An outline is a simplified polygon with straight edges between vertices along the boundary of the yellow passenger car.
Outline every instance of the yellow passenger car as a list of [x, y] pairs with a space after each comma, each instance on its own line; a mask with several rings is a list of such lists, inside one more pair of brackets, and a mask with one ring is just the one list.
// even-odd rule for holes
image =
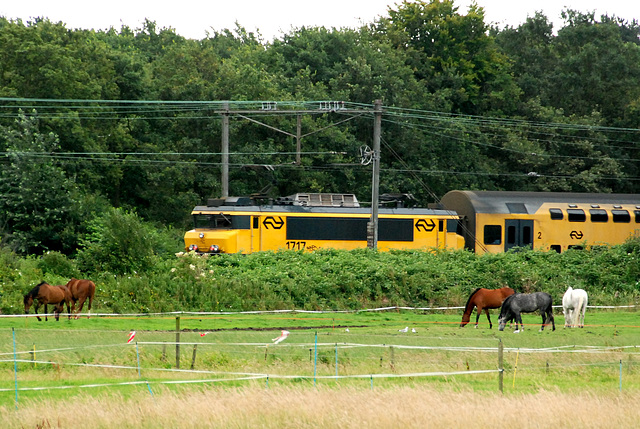
[[[237, 253], [249, 253], [268, 250], [300, 250], [309, 251], [328, 248], [348, 250], [367, 247], [367, 229], [371, 215], [371, 209], [361, 207], [353, 194], [297, 194], [259, 206], [249, 197], [233, 197], [209, 200], [207, 206], [196, 206], [192, 211], [195, 228], [184, 233], [185, 250], [206, 254]], [[457, 214], [448, 210], [408, 208], [380, 208], [378, 212], [378, 250], [443, 248], [455, 249], [464, 248], [464, 238], [456, 233], [458, 218]]]
[[620, 244], [630, 237], [640, 235], [640, 194], [552, 193], [538, 192], [462, 191], [451, 191], [442, 198], [441, 207], [454, 211], [461, 217], [461, 233], [465, 238], [465, 247], [479, 253], [500, 253], [516, 247], [529, 248], [562, 252], [573, 247]]

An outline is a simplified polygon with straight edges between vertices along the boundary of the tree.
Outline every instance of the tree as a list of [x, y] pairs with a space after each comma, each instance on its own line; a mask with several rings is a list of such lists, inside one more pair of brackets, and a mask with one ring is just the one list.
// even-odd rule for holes
[[513, 81], [508, 59], [498, 51], [493, 38], [488, 35], [488, 28], [484, 21], [484, 10], [476, 5], [471, 6], [467, 15], [460, 15], [452, 0], [409, 1], [405, 0], [394, 9], [389, 9], [389, 17], [382, 18], [377, 22], [376, 30], [381, 37], [386, 37], [396, 48], [407, 51], [410, 66], [414, 69], [417, 79], [423, 82], [432, 94], [443, 101], [442, 109], [456, 113], [498, 115], [510, 114], [514, 111], [519, 94], [519, 90]]
[[76, 237], [73, 219], [74, 215], [75, 198], [77, 191], [73, 183], [66, 177], [63, 169], [57, 164], [52, 156], [59, 147], [58, 137], [52, 133], [44, 134], [39, 132], [37, 120], [32, 116], [28, 116], [21, 113], [16, 121], [15, 127], [0, 126], [0, 148], [5, 154], [0, 173], [0, 229], [2, 240], [14, 251], [25, 254], [34, 253], [41, 253], [47, 250], [64, 250], [68, 252], [74, 248]]

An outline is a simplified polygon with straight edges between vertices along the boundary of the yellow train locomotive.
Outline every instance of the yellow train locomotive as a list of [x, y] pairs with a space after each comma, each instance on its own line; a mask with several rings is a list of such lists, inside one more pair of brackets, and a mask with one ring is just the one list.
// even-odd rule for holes
[[[301, 194], [277, 199], [267, 204], [258, 204], [250, 197], [230, 197], [222, 199], [210, 199], [206, 206], [196, 206], [192, 211], [195, 228], [185, 233], [185, 250], [205, 254], [240, 253], [246, 254], [258, 251], [287, 249], [292, 250], [313, 250], [325, 248], [343, 249], [348, 250], [367, 247], [367, 227], [371, 214], [370, 208], [362, 208], [353, 194]], [[378, 212], [378, 250], [401, 249], [421, 249], [438, 248], [459, 249], [464, 246], [464, 238], [457, 233], [459, 216], [454, 212], [438, 209], [410, 208], [397, 207], [393, 208], [380, 208]]]

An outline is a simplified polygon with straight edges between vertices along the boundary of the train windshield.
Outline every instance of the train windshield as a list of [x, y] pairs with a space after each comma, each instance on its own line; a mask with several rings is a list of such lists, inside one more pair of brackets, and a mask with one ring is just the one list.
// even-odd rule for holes
[[232, 220], [230, 216], [223, 214], [218, 214], [214, 215], [210, 214], [194, 214], [194, 227], [197, 229], [208, 228], [212, 229], [219, 228], [232, 228]]

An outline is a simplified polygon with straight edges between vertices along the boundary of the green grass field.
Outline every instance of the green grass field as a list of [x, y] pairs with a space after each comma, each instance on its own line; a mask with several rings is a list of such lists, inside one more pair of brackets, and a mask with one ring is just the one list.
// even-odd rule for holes
[[[6, 406], [15, 402], [16, 379], [19, 400], [71, 395], [79, 393], [93, 395], [116, 391], [127, 395], [142, 389], [151, 392], [161, 386], [179, 390], [214, 384], [233, 386], [261, 384], [267, 387], [277, 384], [310, 386], [325, 385], [344, 385], [370, 388], [408, 385], [424, 385], [442, 389], [498, 390], [499, 344], [503, 345], [504, 393], [521, 393], [539, 389], [615, 391], [640, 388], [640, 320], [638, 312], [601, 310], [588, 310], [584, 329], [565, 329], [562, 314], [556, 314], [556, 332], [548, 328], [539, 333], [540, 315], [524, 315], [525, 331], [515, 335], [508, 327], [501, 333], [497, 328], [497, 314], [493, 314], [494, 329], [489, 329], [486, 317], [482, 315], [478, 330], [472, 324], [460, 329], [460, 315], [453, 313], [424, 314], [412, 311], [341, 313], [279, 313], [212, 315], [179, 315], [180, 341], [179, 354], [180, 372], [176, 367], [176, 315], [147, 317], [97, 316], [87, 319], [39, 322], [34, 318], [0, 318], [1, 403]], [[271, 342], [284, 329], [290, 332], [289, 337], [278, 345]], [[130, 331], [136, 331], [134, 342], [127, 344]], [[14, 336], [18, 363], [14, 362]], [[407, 326], [410, 332], [399, 332]]]

